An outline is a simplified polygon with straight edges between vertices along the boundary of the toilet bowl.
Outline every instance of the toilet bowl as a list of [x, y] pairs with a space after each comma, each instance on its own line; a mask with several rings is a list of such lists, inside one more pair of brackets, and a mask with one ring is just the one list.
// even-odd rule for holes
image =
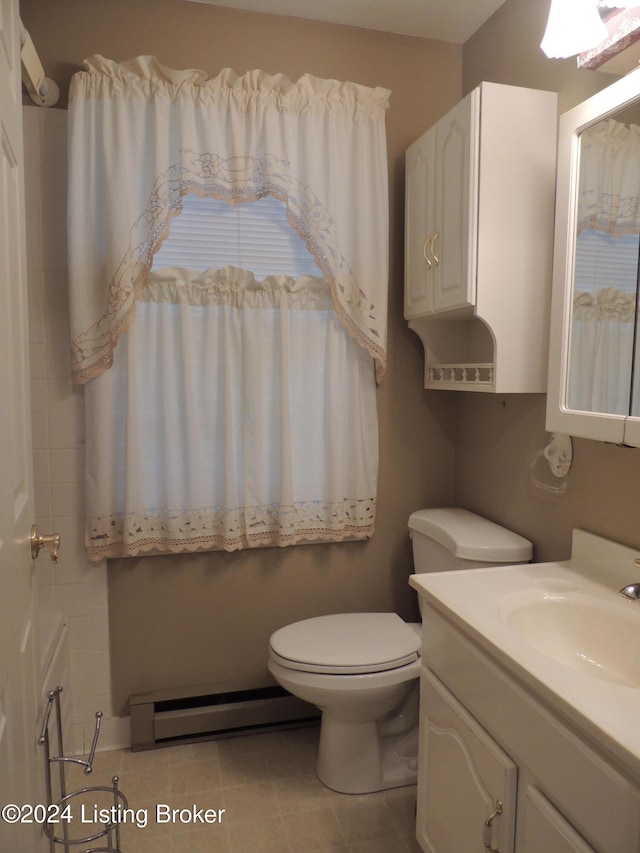
[[[407, 623], [394, 613], [347, 613], [314, 617], [278, 629], [270, 638], [268, 669], [276, 681], [290, 693], [318, 707], [322, 713], [317, 775], [326, 786], [341, 793], [362, 794], [416, 783], [418, 754], [418, 705], [421, 639], [421, 624]], [[516, 534], [462, 509], [438, 509], [415, 512], [409, 519], [416, 572], [470, 568], [507, 563], [528, 562], [531, 558], [531, 543]]]
[[394, 613], [353, 613], [317, 617], [287, 626], [275, 632], [271, 639], [268, 667], [275, 680], [292, 694], [318, 707], [322, 712], [321, 730], [317, 770], [320, 779], [328, 788], [345, 793], [363, 793], [415, 783], [417, 763], [417, 693], [420, 668], [419, 653], [421, 642], [420, 626], [410, 626]]

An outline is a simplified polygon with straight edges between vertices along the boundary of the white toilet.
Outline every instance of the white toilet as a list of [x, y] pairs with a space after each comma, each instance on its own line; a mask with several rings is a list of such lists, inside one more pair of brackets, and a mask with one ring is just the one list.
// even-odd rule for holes
[[[418, 712], [421, 636], [421, 624], [408, 624], [394, 613], [350, 613], [314, 617], [279, 629], [271, 636], [268, 667], [275, 680], [292, 694], [317, 706], [322, 712], [317, 774], [326, 787], [344, 793], [367, 793], [415, 783], [417, 774]], [[420, 510], [409, 517], [415, 573], [443, 571], [531, 561], [532, 545], [528, 540], [468, 511], [456, 508]]]

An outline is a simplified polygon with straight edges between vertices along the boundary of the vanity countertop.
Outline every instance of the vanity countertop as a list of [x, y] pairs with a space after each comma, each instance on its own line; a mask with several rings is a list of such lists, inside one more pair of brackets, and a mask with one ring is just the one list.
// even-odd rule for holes
[[640, 581], [640, 565], [633, 564], [640, 552], [580, 530], [574, 530], [571, 559], [563, 562], [537, 563], [411, 575], [410, 582], [422, 598], [546, 702], [586, 734], [640, 782], [640, 601], [627, 600], [618, 593], [623, 586]]

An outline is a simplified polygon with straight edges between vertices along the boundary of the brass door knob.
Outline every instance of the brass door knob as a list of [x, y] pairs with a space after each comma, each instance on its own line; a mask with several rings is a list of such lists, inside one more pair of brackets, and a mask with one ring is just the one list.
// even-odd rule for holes
[[51, 561], [54, 563], [58, 563], [58, 553], [60, 545], [60, 535], [56, 533], [52, 534], [40, 534], [38, 530], [37, 525], [33, 525], [31, 529], [30, 541], [31, 543], [31, 555], [34, 560], [38, 558], [40, 551], [44, 548], [49, 548]]

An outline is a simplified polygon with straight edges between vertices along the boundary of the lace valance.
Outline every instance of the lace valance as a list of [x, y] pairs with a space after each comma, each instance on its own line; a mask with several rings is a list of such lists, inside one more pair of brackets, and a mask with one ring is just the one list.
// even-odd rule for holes
[[584, 130], [580, 135], [580, 160], [577, 233], [589, 228], [617, 235], [640, 232], [640, 127], [633, 125], [628, 126], [613, 119], [608, 119]]
[[271, 195], [286, 203], [288, 222], [299, 233], [321, 270], [340, 321], [357, 341], [375, 360], [379, 380], [385, 371], [388, 275], [388, 172], [384, 118], [389, 91], [303, 75], [296, 84], [281, 76], [254, 70], [240, 76], [228, 68], [210, 80], [203, 71], [166, 69], [150, 56], [119, 64], [97, 55], [84, 63], [86, 70], [74, 75], [70, 95], [70, 217], [69, 221], [72, 366], [74, 381], [84, 383], [100, 375], [112, 362], [114, 349], [133, 321], [137, 303], [148, 284], [154, 254], [167, 236], [172, 217], [180, 215], [183, 195], [193, 192], [239, 204]]

